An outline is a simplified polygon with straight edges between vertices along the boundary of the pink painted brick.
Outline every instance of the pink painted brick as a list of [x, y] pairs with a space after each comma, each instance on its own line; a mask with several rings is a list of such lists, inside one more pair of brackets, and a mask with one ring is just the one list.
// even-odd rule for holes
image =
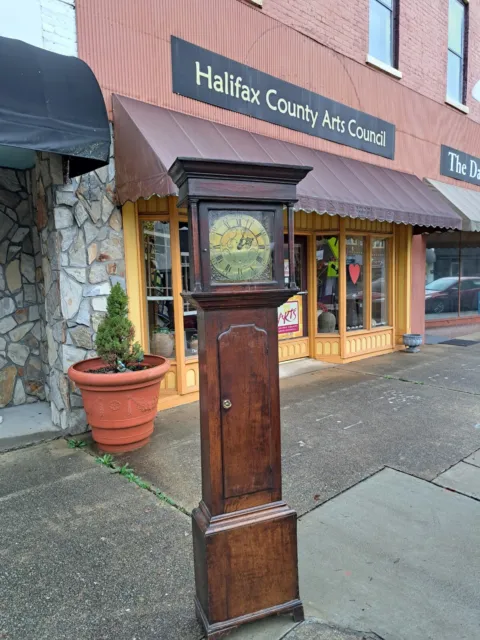
[[[403, 75], [400, 83], [438, 102], [444, 103], [446, 92], [447, 47], [448, 27], [448, 3], [444, 0], [431, 0], [427, 3], [422, 3], [417, 0], [400, 0], [399, 67]], [[364, 65], [368, 51], [369, 0], [345, 0], [341, 3], [335, 3], [330, 0], [264, 0], [262, 11], [280, 22], [303, 33], [322, 44]], [[469, 40], [468, 63], [467, 104], [470, 110], [469, 117], [480, 123], [480, 104], [470, 96], [476, 82], [480, 80], [480, 49], [474, 45], [480, 41], [480, 3], [469, 2]]]

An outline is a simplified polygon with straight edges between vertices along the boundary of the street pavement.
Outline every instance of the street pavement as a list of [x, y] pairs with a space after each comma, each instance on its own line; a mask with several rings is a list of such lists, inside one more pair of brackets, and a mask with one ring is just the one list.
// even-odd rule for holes
[[[248, 625], [230, 635], [233, 640], [480, 640], [479, 584], [480, 556], [480, 344], [468, 348], [433, 344], [415, 355], [398, 353], [285, 379], [281, 381], [284, 497], [299, 513], [299, 555], [301, 595], [308, 620], [296, 624], [287, 616]], [[0, 638], [11, 640], [200, 640], [203, 635], [194, 615], [192, 544], [188, 512], [197, 504], [201, 494], [198, 419], [198, 405], [187, 405], [159, 414], [152, 442], [142, 450], [116, 458], [116, 465], [128, 463], [142, 480], [155, 486], [147, 491], [96, 461], [92, 449], [70, 449], [64, 439], [0, 454]]]

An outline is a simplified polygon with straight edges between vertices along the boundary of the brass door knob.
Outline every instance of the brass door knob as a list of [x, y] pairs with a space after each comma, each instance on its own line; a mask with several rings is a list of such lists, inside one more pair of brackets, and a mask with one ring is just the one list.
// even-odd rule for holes
[[225, 399], [224, 401], [223, 399], [222, 405], [224, 409], [230, 409], [232, 405], [231, 401], [229, 399]]

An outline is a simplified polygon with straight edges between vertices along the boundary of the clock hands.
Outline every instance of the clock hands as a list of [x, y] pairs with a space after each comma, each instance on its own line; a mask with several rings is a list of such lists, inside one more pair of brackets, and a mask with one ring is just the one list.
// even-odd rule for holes
[[245, 241], [245, 236], [247, 229], [248, 228], [244, 227], [244, 230], [239, 242], [238, 242], [237, 246], [237, 250], [239, 250], [244, 247]]

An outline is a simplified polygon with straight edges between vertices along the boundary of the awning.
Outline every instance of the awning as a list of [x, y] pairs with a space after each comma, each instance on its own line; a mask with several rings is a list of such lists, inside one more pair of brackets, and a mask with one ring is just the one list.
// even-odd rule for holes
[[467, 231], [480, 232], [480, 192], [465, 188], [460, 187], [429, 179], [425, 181], [439, 192], [462, 218], [462, 230]]
[[110, 139], [109, 124], [101, 90], [91, 69], [80, 59], [50, 52], [18, 40], [0, 37], [0, 145], [5, 156], [6, 147], [12, 148], [12, 157], [21, 149], [51, 152], [70, 158], [69, 171], [72, 177], [108, 164]]
[[113, 96], [115, 131], [116, 185], [121, 203], [154, 196], [177, 195], [176, 185], [169, 178], [167, 171], [177, 156], [304, 165], [314, 168], [297, 188], [298, 200], [295, 208], [310, 212], [439, 228], [461, 228], [461, 220], [446, 201], [415, 176], [292, 144], [172, 111], [120, 96]]

